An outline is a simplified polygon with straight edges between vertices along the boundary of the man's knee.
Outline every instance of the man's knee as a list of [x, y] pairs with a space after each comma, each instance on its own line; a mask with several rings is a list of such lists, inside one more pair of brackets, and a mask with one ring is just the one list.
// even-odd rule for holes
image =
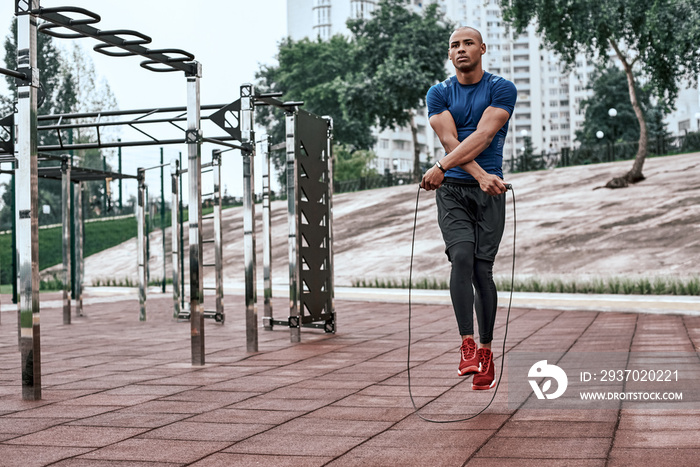
[[470, 267], [474, 264], [474, 244], [470, 242], [460, 242], [450, 247], [448, 251], [449, 259], [453, 266], [461, 267], [465, 266]]

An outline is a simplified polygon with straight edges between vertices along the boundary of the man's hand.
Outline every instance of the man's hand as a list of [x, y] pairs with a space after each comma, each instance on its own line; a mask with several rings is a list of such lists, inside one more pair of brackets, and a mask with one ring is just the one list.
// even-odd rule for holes
[[440, 187], [443, 182], [444, 178], [444, 174], [435, 164], [424, 175], [421, 182], [421, 187], [428, 191], [435, 190]]
[[478, 180], [481, 190], [492, 196], [495, 196], [506, 192], [507, 190], [505, 183], [501, 178], [497, 176], [492, 174], [485, 173], [479, 177]]

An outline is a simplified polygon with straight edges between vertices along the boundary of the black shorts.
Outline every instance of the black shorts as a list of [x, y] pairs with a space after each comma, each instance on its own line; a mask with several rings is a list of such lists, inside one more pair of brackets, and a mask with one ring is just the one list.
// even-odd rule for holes
[[482, 191], [477, 182], [450, 181], [446, 179], [436, 193], [436, 201], [438, 212], [438, 221], [445, 244], [445, 251], [449, 258], [449, 247], [461, 242], [472, 242], [475, 246], [475, 257], [484, 260], [494, 261], [503, 235], [505, 224], [505, 207], [506, 201], [505, 194], [492, 196]]

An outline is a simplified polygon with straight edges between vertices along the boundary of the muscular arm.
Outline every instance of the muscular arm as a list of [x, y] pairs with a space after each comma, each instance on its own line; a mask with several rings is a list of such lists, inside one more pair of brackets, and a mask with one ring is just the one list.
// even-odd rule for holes
[[[511, 115], [506, 110], [495, 107], [488, 107], [484, 112], [475, 131], [461, 142], [458, 141], [456, 127], [449, 111], [443, 112], [430, 118], [431, 127], [435, 130], [443, 146], [449, 154], [439, 162], [447, 170], [454, 167], [460, 166], [469, 173], [479, 182], [482, 189], [489, 194], [494, 195], [506, 192], [505, 185], [499, 177], [486, 172], [473, 160], [491, 144], [492, 139], [508, 120]], [[423, 186], [427, 189], [435, 189], [441, 185], [444, 175], [437, 167], [433, 167], [424, 175]]]
[[[445, 151], [448, 155], [458, 148], [460, 144], [458, 137], [457, 129], [451, 114], [448, 110], [433, 116], [429, 120], [431, 126], [436, 133]], [[485, 173], [478, 164], [472, 160], [463, 164], [459, 164], [462, 168], [476, 179], [480, 176]], [[446, 170], [453, 167], [445, 167], [445, 159], [441, 159], [441, 163]]]

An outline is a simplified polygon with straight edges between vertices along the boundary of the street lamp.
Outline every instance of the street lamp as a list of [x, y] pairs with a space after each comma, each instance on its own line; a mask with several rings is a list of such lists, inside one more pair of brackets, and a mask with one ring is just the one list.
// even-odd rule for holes
[[[603, 131], [599, 130], [595, 134], [600, 143], [601, 142], [605, 135]], [[610, 149], [608, 146], [608, 151], [606, 151], [608, 154], [608, 159], [610, 154]]]
[[609, 118], [610, 116], [612, 120], [611, 126], [612, 136], [611, 154], [610, 152], [611, 160], [612, 161], [616, 160], [615, 159], [615, 145], [616, 137], [615, 133], [616, 128], [615, 123], [615, 118], [617, 114], [617, 110], [614, 108], [610, 108], [608, 111]]

